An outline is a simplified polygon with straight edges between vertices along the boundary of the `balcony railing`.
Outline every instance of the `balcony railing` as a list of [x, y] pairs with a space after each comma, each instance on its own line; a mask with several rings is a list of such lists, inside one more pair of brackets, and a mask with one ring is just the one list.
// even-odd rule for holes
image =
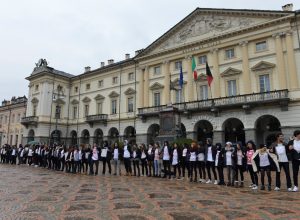
[[[178, 103], [172, 105], [181, 112], [185, 112], [202, 111], [209, 110], [213, 111], [217, 109], [238, 107], [242, 107], [245, 109], [257, 105], [264, 103], [264, 104], [271, 103], [278, 103], [282, 105], [287, 106], [289, 99], [288, 94], [288, 90], [276, 90], [278, 91], [273, 91], [260, 93], [256, 93], [227, 97], [212, 99], [202, 100], [190, 102]], [[158, 115], [160, 111], [166, 109], [167, 105], [161, 105], [161, 106], [142, 108], [137, 109], [140, 116], [145, 116]]]
[[38, 117], [36, 116], [28, 116], [30, 117], [25, 117], [21, 118], [21, 125], [22, 123], [25, 127], [26, 125], [26, 128], [30, 125], [36, 126], [38, 122]]
[[108, 116], [107, 114], [98, 114], [96, 115], [92, 115], [86, 116], [86, 122], [90, 124], [92, 127], [94, 123], [102, 123], [106, 125], [107, 124]]

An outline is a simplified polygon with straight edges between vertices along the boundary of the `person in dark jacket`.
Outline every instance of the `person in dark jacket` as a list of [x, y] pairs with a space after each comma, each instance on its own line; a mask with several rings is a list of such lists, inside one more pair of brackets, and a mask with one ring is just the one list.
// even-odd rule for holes
[[205, 157], [206, 165], [208, 176], [209, 179], [208, 179], [206, 183], [212, 183], [211, 173], [211, 169], [212, 170], [214, 177], [214, 184], [216, 184], [218, 183], [217, 178], [217, 174], [215, 169], [215, 165], [216, 151], [216, 147], [212, 144], [212, 140], [211, 138], [207, 138], [206, 142], [205, 151]]
[[162, 155], [164, 171], [164, 175], [163, 178], [166, 178], [168, 174], [169, 175], [169, 179], [171, 179], [171, 166], [170, 162], [171, 156], [171, 147], [169, 145], [168, 141], [165, 141], [164, 144], [162, 151]]
[[[191, 144], [190, 153], [190, 182], [195, 181], [193, 182], [197, 182], [197, 161], [198, 147], [196, 142], [194, 140]], [[193, 177], [194, 175], [194, 179], [193, 181]]]
[[141, 157], [141, 151], [135, 143], [133, 146], [132, 161], [133, 159], [134, 176], [140, 177], [140, 167], [139, 165]]
[[198, 145], [198, 150], [197, 161], [199, 173], [199, 177], [200, 177], [199, 181], [200, 183], [204, 183], [206, 182], [206, 178], [205, 161], [205, 148], [202, 142], [199, 142]]
[[[180, 162], [182, 158], [182, 153], [180, 149], [177, 144], [176, 142], [175, 144], [174, 142], [172, 151], [171, 156], [171, 161], [174, 173], [174, 178], [176, 178], [176, 176], [179, 181], [181, 179], [181, 175]], [[177, 175], [177, 170], [178, 172], [178, 176]]]
[[[235, 185], [236, 187], [241, 186], [239, 187], [244, 187], [244, 173], [246, 169], [247, 160], [245, 148], [243, 147], [242, 142], [237, 142], [237, 145], [235, 150], [233, 154], [233, 159], [235, 166]], [[240, 173], [240, 185], [238, 179]]]
[[114, 171], [114, 175], [120, 175], [121, 177], [121, 161], [123, 153], [119, 146], [117, 142], [114, 143], [113, 152], [113, 157]]
[[215, 162], [215, 166], [217, 167], [219, 179], [218, 185], [226, 185], [224, 179], [224, 171], [223, 173], [224, 165], [224, 157], [225, 151], [221, 144], [222, 143], [216, 143], [216, 150], [217, 150]]
[[131, 160], [132, 150], [130, 145], [129, 145], [127, 140], [125, 140], [124, 143], [123, 156], [125, 169], [126, 171], [126, 176], [132, 175]]
[[106, 164], [108, 165], [109, 173], [110, 175], [111, 173], [111, 165], [110, 161], [112, 156], [112, 152], [111, 148], [108, 143], [107, 141], [104, 141], [103, 147], [101, 149], [101, 159], [103, 163], [102, 174], [103, 175], [105, 175], [106, 171]]
[[246, 145], [247, 149], [246, 154], [247, 161], [246, 170], [249, 172], [252, 183], [248, 186], [254, 190], [257, 190], [258, 182], [258, 177], [256, 172], [254, 172], [252, 164], [252, 158], [256, 151], [256, 147], [255, 143], [251, 140], [249, 140]]
[[141, 158], [142, 174], [141, 176], [148, 176], [148, 172], [147, 159], [147, 152], [145, 144], [141, 144], [140, 146]]
[[295, 130], [294, 133], [294, 137], [288, 144], [291, 155], [292, 160], [293, 178], [294, 186], [292, 190], [293, 192], [297, 192], [298, 190], [298, 177], [300, 162], [300, 130]]
[[187, 168], [188, 176], [186, 177], [190, 178], [190, 174], [189, 159], [190, 155], [189, 148], [188, 144], [185, 143], [183, 146], [182, 154], [182, 158], [181, 162], [182, 172], [183, 178], [185, 178], [185, 171]]
[[227, 186], [234, 186], [235, 170], [235, 164], [233, 158], [235, 149], [233, 147], [231, 142], [227, 142], [225, 148], [224, 159], [224, 163], [227, 169], [227, 173], [228, 181]]
[[147, 176], [151, 177], [153, 172], [153, 176], [154, 174], [155, 170], [154, 172], [154, 152], [155, 150], [152, 144], [149, 144], [148, 147], [147, 154], [147, 158], [149, 173], [148, 173], [149, 175]]

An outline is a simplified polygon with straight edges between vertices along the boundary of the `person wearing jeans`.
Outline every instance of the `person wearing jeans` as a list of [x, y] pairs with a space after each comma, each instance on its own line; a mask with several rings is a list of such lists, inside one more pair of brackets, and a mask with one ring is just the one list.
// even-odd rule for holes
[[224, 157], [225, 161], [225, 165], [227, 169], [227, 173], [228, 181], [227, 186], [234, 186], [234, 182], [235, 174], [234, 168], [235, 166], [233, 158], [234, 154], [234, 147], [233, 147], [231, 142], [227, 142], [225, 148], [225, 152]]
[[290, 193], [292, 190], [291, 186], [292, 187], [290, 175], [289, 164], [287, 153], [289, 151], [288, 146], [283, 143], [284, 141], [284, 136], [281, 132], [277, 134], [276, 135], [276, 141], [275, 143], [271, 145], [270, 152], [275, 153], [277, 156], [279, 164], [279, 172], [276, 172], [276, 186], [274, 190], [277, 191], [279, 191], [281, 186], [280, 176], [281, 172], [280, 173], [282, 166], [285, 173], [286, 179], [287, 189]]
[[160, 147], [158, 143], [155, 143], [154, 146], [154, 176], [157, 177], [158, 177], [160, 173], [159, 172], [159, 166], [160, 152], [161, 154], [160, 149]]
[[113, 157], [114, 171], [114, 175], [120, 175], [121, 177], [121, 169], [120, 162], [121, 156], [122, 154], [117, 142], [114, 143], [113, 153]]
[[[90, 175], [98, 175], [99, 159], [99, 150], [96, 145], [97, 144], [94, 144], [91, 154], [91, 160]], [[96, 169], [94, 173], [94, 164]]]
[[170, 180], [171, 178], [171, 166], [170, 161], [171, 153], [171, 149], [167, 140], [166, 142], [165, 140], [164, 144], [163, 151], [162, 149], [163, 157], [164, 174], [163, 178], [166, 178], [168, 174]]

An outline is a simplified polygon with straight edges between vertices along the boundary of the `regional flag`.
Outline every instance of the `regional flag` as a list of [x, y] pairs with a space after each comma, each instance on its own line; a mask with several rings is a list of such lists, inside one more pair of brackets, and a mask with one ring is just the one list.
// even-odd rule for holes
[[208, 62], [206, 62], [206, 71], [207, 79], [209, 87], [210, 87], [213, 80], [213, 78], [210, 68], [208, 64]]
[[197, 80], [198, 74], [197, 72], [195, 59], [196, 58], [192, 57], [192, 67], [193, 75], [195, 82]]

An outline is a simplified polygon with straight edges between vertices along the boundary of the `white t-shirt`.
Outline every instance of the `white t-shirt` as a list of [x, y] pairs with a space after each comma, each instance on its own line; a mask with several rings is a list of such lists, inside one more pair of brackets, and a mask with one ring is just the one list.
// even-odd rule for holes
[[[218, 162], [220, 151], [217, 151], [215, 163], [215, 166], [218, 166]], [[199, 156], [199, 155], [198, 154], [198, 156]]]
[[266, 153], [260, 154], [259, 152], [260, 163], [260, 167], [265, 167], [270, 165], [270, 162], [268, 157], [268, 153], [264, 152]]
[[144, 151], [143, 151], [141, 155], [141, 159], [145, 159], [146, 157], [146, 155]]
[[174, 149], [173, 154], [172, 165], [177, 165], [178, 163], [178, 156], [177, 149]]
[[101, 150], [101, 157], [106, 158], [107, 156], [107, 148], [105, 148]]
[[208, 147], [207, 161], [213, 162], [214, 160], [213, 161], [212, 150], [212, 146]]
[[243, 158], [242, 151], [240, 150], [238, 151], [237, 152], [237, 165], [242, 165], [242, 156]]
[[190, 157], [190, 161], [196, 161], [196, 152], [191, 152]]
[[204, 153], [199, 153], [198, 156], [198, 161], [204, 161], [205, 158]]
[[124, 158], [130, 158], [130, 152], [128, 150], [128, 146], [126, 146], [128, 145], [124, 146], [124, 155], [123, 153]]
[[136, 151], [133, 151], [133, 158], [137, 158], [135, 157], [137, 156]]
[[98, 150], [97, 149], [93, 149], [92, 156], [93, 161], [94, 160], [98, 160]]
[[30, 158], [33, 154], [33, 150], [31, 149], [29, 149], [28, 154], [28, 155]]
[[278, 143], [276, 147], [275, 147], [277, 155], [278, 155], [278, 161], [281, 162], [288, 162], [288, 159], [286, 154], [286, 150], [285, 146], [281, 143], [279, 143], [279, 145]]
[[181, 156], [186, 157], [187, 152], [187, 148], [183, 149], [183, 155]]
[[164, 147], [163, 160], [170, 160], [170, 155], [169, 154], [168, 147], [166, 146]]
[[230, 151], [226, 151], [226, 165], [230, 165], [231, 167], [232, 163], [232, 152]]
[[155, 150], [154, 156], [155, 154], [154, 159], [155, 160], [159, 160], [159, 150], [157, 147]]
[[299, 153], [300, 153], [300, 140], [294, 140], [293, 146], [295, 150]]
[[113, 155], [114, 160], [118, 160], [119, 157], [118, 148], [115, 148], [114, 151], [114, 157]]

